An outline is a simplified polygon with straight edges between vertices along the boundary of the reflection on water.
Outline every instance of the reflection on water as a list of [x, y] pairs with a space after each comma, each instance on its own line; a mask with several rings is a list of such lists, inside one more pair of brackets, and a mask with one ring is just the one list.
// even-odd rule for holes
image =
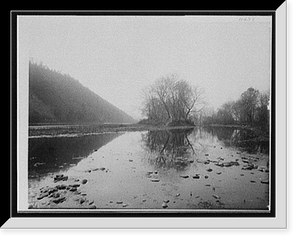
[[142, 136], [142, 139], [144, 143], [144, 148], [148, 151], [157, 155], [154, 159], [149, 159], [150, 162], [156, 165], [157, 168], [161, 167], [168, 168], [175, 168], [178, 170], [182, 170], [189, 165], [189, 162], [186, 162], [188, 158], [195, 153], [193, 146], [189, 140], [188, 135], [192, 133], [194, 129], [179, 129], [177, 130], [155, 131], [150, 131]]
[[153, 154], [154, 154], [154, 158], [150, 158], [149, 162], [155, 166], [155, 168], [163, 168], [168, 169], [175, 168], [177, 171], [185, 169], [191, 165], [189, 164], [194, 162], [195, 157], [205, 151], [204, 147], [208, 145], [214, 146], [221, 143], [226, 147], [236, 148], [249, 153], [261, 153], [268, 154], [269, 150], [269, 143], [265, 141], [259, 141], [258, 138], [253, 131], [244, 129], [217, 127], [211, 127], [207, 128], [181, 129], [176, 130], [154, 131], [149, 131], [141, 136], [144, 145], [144, 149]]
[[256, 136], [255, 132], [251, 130], [247, 129], [228, 128], [220, 127], [206, 127], [202, 129], [206, 130], [205, 131], [213, 136], [217, 137], [217, 139], [223, 142], [225, 146], [234, 147], [240, 148], [240, 149], [244, 150], [249, 153], [258, 153], [256, 152], [267, 154], [269, 153], [269, 141], [264, 140], [260, 140], [260, 138]]
[[[198, 153], [204, 152], [204, 147], [208, 145], [215, 145], [220, 142], [226, 147], [233, 147], [251, 153], [261, 153], [268, 154], [269, 150], [269, 142], [265, 142], [259, 141], [252, 130], [231, 128], [215, 127], [207, 127], [204, 128], [164, 130], [143, 132], [141, 134], [141, 139], [142, 143], [141, 147], [146, 152], [152, 154], [148, 161], [153, 164], [156, 168], [163, 167], [168, 169], [173, 168], [177, 170], [183, 170], [187, 168]], [[39, 175], [66, 169], [77, 164], [82, 158], [86, 157], [103, 146], [117, 138], [121, 134], [115, 133], [111, 133], [92, 136], [55, 138], [36, 138], [29, 139], [29, 176]]]
[[[29, 202], [33, 208], [82, 208], [92, 206], [96, 208], [159, 208], [174, 208], [211, 208], [222, 209], [227, 208], [244, 209], [267, 209], [269, 202], [269, 166], [268, 145], [258, 139], [253, 132], [242, 129], [222, 128], [193, 128], [189, 129], [127, 132], [122, 134], [115, 133], [77, 137], [43, 138], [29, 138]], [[54, 178], [58, 175], [62, 175], [68, 179], [57, 184]], [[62, 199], [58, 204], [54, 202], [54, 195]]]
[[29, 177], [37, 175], [41, 175], [50, 172], [57, 172], [62, 169], [66, 169], [77, 164], [82, 158], [86, 157], [94, 151], [100, 148], [119, 136], [121, 135], [117, 133], [111, 133], [107, 134], [95, 135], [78, 137], [50, 138], [33, 138], [29, 139], [29, 161], [28, 165]]

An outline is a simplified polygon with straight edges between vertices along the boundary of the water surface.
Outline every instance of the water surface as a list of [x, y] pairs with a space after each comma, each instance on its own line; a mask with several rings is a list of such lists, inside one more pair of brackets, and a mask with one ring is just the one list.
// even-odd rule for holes
[[[125, 209], [243, 209], [267, 210], [269, 203], [269, 154], [268, 144], [256, 141], [254, 133], [246, 130], [227, 128], [197, 128], [185, 130], [172, 130], [114, 133], [76, 137], [44, 138], [29, 138], [29, 208], [50, 208]], [[61, 180], [56, 176], [63, 176], [67, 178]]]

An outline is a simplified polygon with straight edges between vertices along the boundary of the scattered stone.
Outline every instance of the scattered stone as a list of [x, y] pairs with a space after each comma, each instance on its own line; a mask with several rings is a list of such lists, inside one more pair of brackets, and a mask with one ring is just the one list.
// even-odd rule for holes
[[208, 152], [206, 155], [205, 153], [205, 156], [209, 156]]
[[244, 176], [244, 174], [240, 174], [240, 176]]
[[180, 177], [185, 178], [185, 179], [190, 177], [188, 176], [190, 175], [180, 175]]
[[149, 181], [153, 182], [159, 182], [161, 180], [157, 179], [154, 178]]
[[68, 190], [72, 192], [73, 192], [77, 191], [77, 187], [72, 187]]
[[131, 159], [129, 159], [129, 162], [133, 162], [133, 160]]
[[191, 163], [192, 163], [195, 161], [193, 160], [188, 161]]
[[54, 182], [63, 181], [67, 181], [68, 180], [68, 176], [64, 176], [63, 174], [59, 175], [56, 175], [54, 178]]
[[122, 204], [124, 202], [122, 201], [117, 201], [116, 204]]
[[215, 165], [220, 167], [224, 167], [224, 164], [220, 162], [219, 163], [215, 163]]
[[205, 186], [212, 186], [210, 184], [206, 184]]
[[62, 184], [61, 185], [57, 185], [56, 187], [59, 191], [60, 190], [66, 189], [67, 186]]
[[40, 200], [48, 196], [48, 193], [44, 193], [46, 194], [43, 194], [36, 198], [39, 200]]
[[143, 199], [142, 202], [146, 202], [146, 199]]
[[252, 183], [256, 183], [256, 181], [252, 180], [249, 181]]
[[223, 173], [222, 172], [218, 172], [215, 174], [219, 175]]
[[96, 205], [92, 205], [92, 206], [87, 207], [90, 209], [96, 209]]
[[82, 197], [79, 201], [80, 204], [83, 204], [86, 200], [83, 198]]
[[214, 171], [210, 168], [206, 170], [209, 172]]
[[69, 187], [79, 187], [81, 185], [77, 183], [75, 184], [70, 184]]
[[56, 204], [64, 202], [66, 199], [65, 197], [58, 197], [60, 198], [56, 198], [51, 201], [55, 203], [56, 203]]
[[258, 167], [258, 166], [251, 163], [247, 163], [249, 164], [243, 166], [242, 169], [243, 170], [248, 170], [257, 169]]
[[86, 184], [87, 183], [87, 179], [83, 179], [82, 182], [82, 184]]
[[178, 193], [174, 196], [179, 197], [180, 195], [180, 193]]
[[127, 207], [129, 205], [124, 203], [122, 206], [123, 207]]
[[197, 173], [196, 175], [192, 176], [193, 179], [200, 179], [200, 177]]
[[171, 201], [167, 199], [166, 199], [162, 201], [164, 201], [164, 203], [169, 203]]
[[205, 175], [205, 179], [208, 179], [210, 177], [207, 175]]
[[102, 171], [103, 171], [107, 168], [102, 167], [100, 168], [98, 169]]
[[221, 198], [217, 195], [212, 195], [215, 199], [219, 199]]
[[165, 203], [163, 203], [162, 206], [163, 208], [167, 208], [169, 206]]
[[269, 184], [269, 180], [261, 180], [261, 183], [264, 184]]

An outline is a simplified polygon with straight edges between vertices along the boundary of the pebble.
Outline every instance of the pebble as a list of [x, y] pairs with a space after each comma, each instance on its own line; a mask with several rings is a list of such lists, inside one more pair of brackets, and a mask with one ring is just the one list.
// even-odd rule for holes
[[188, 175], [180, 175], [180, 177], [184, 178], [188, 178], [190, 176]]
[[56, 204], [64, 202], [66, 199], [65, 197], [62, 197], [54, 199], [53, 198], [52, 202], [56, 203]]
[[54, 178], [54, 182], [61, 181], [67, 181], [68, 180], [68, 176], [64, 176], [63, 174], [59, 175], [56, 175]]

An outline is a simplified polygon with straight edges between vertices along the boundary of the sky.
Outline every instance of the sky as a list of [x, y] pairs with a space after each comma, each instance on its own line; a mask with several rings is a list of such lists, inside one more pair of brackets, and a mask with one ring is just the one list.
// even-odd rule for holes
[[29, 58], [42, 63], [52, 69], [68, 74], [97, 94], [133, 117], [137, 119], [141, 119], [142, 90], [164, 76], [176, 74], [182, 79], [187, 80], [190, 84], [204, 89], [204, 99], [208, 107], [217, 108], [227, 101], [237, 100], [247, 88], [252, 87], [262, 91], [269, 91], [271, 75], [271, 17], [267, 16], [197, 16], [26, 16], [27, 22]]

